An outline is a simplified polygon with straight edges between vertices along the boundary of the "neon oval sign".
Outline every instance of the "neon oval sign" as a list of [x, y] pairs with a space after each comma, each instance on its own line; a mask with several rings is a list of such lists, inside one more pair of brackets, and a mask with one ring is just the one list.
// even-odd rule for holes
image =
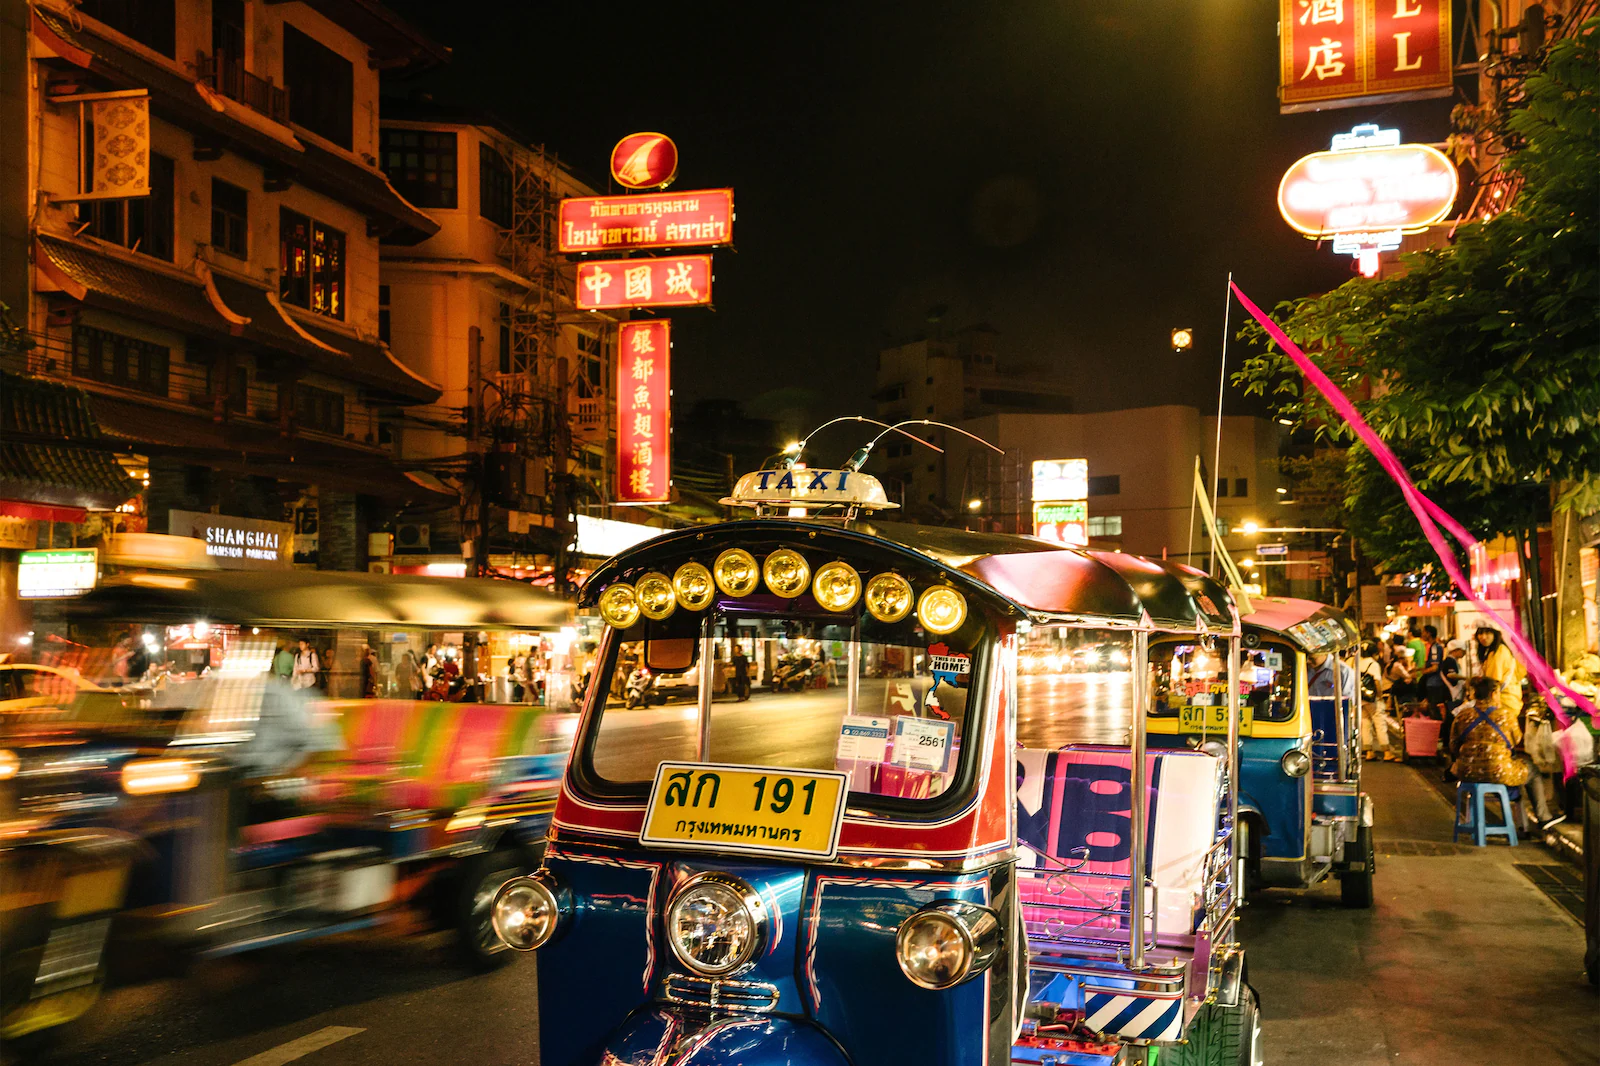
[[1443, 220], [1451, 211], [1460, 187], [1457, 169], [1443, 153], [1425, 144], [1405, 144], [1318, 152], [1301, 158], [1284, 174], [1277, 194], [1281, 216], [1297, 231], [1314, 239], [1338, 234], [1392, 230], [1414, 233]]
[[660, 133], [636, 133], [623, 138], [618, 142], [611, 153], [610, 166], [612, 178], [627, 189], [654, 189], [666, 187], [675, 178], [678, 166], [678, 151], [672, 139]]

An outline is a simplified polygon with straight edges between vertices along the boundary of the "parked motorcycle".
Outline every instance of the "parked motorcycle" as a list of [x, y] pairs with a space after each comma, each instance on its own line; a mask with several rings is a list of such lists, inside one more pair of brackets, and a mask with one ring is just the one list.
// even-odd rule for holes
[[641, 665], [630, 674], [625, 691], [625, 707], [629, 709], [656, 704], [665, 704], [667, 695], [656, 688], [656, 678], [653, 672]]
[[804, 688], [817, 674], [818, 666], [816, 661], [806, 655], [781, 660], [772, 677], [771, 683], [773, 688], [779, 691], [797, 691]]

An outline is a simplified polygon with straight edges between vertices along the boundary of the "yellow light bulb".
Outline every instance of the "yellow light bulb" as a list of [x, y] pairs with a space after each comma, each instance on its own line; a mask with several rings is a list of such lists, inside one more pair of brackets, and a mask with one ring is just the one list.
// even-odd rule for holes
[[846, 563], [834, 560], [818, 569], [812, 584], [813, 595], [819, 604], [828, 611], [845, 612], [855, 606], [861, 594], [862, 586], [858, 573]]
[[917, 616], [922, 626], [930, 632], [941, 635], [953, 632], [963, 624], [967, 616], [967, 608], [965, 598], [956, 590], [947, 586], [936, 586], [926, 590], [919, 599], [917, 606]]
[[679, 604], [690, 610], [702, 610], [711, 603], [715, 589], [713, 578], [709, 569], [698, 562], [689, 562], [680, 566], [674, 574], [672, 585]]
[[634, 588], [627, 583], [619, 583], [608, 587], [598, 597], [598, 607], [602, 617], [608, 624], [618, 629], [630, 628], [639, 618], [640, 608]]
[[644, 575], [635, 583], [635, 596], [641, 613], [647, 618], [653, 620], [661, 620], [671, 615], [678, 605], [671, 581], [664, 573], [652, 572]]
[[811, 574], [809, 565], [799, 553], [791, 549], [779, 549], [766, 557], [762, 567], [763, 578], [770, 591], [784, 598], [795, 598], [802, 594], [810, 583]]
[[753, 556], [743, 549], [733, 548], [722, 552], [715, 561], [712, 568], [717, 586], [727, 595], [739, 597], [746, 596], [755, 590], [760, 578], [760, 571]]
[[913, 602], [913, 591], [906, 579], [894, 572], [876, 574], [867, 584], [865, 591], [866, 608], [870, 614], [880, 622], [893, 623], [904, 619], [910, 612]]

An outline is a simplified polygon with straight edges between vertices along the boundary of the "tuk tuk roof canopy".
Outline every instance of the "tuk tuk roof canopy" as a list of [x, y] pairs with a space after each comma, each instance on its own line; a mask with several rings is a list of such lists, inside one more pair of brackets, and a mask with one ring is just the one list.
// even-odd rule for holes
[[1273, 632], [1289, 639], [1308, 652], [1334, 651], [1359, 642], [1359, 629], [1344, 612], [1331, 606], [1310, 600], [1276, 597], [1251, 597], [1254, 611], [1242, 619], [1244, 626]]
[[1069, 620], [1169, 631], [1231, 633], [1238, 627], [1232, 598], [1223, 585], [1194, 568], [1122, 553], [1069, 548], [1033, 537], [861, 520], [849, 526], [830, 520], [771, 519], [748, 520], [692, 528], [661, 536], [615, 557], [595, 572], [584, 588], [582, 602], [590, 606], [605, 586], [660, 564], [650, 562], [661, 555], [681, 555], [698, 547], [720, 549], [749, 542], [788, 541], [801, 551], [835, 552], [846, 542], [884, 547], [916, 555], [1023, 616], [1040, 623]]
[[66, 604], [64, 610], [71, 617], [185, 625], [196, 621], [287, 628], [342, 628], [486, 630], [503, 629], [553, 630], [572, 623], [573, 604], [548, 591], [506, 580], [357, 573], [260, 570], [186, 574], [151, 572], [120, 575], [104, 579], [97, 588]]

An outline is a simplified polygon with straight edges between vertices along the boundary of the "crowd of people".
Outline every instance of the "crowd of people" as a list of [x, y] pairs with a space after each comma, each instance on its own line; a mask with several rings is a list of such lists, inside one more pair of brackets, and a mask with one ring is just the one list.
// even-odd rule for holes
[[1435, 625], [1413, 626], [1408, 630], [1364, 645], [1361, 683], [1363, 710], [1362, 740], [1366, 759], [1400, 760], [1408, 721], [1438, 723], [1438, 739], [1434, 754], [1445, 756], [1447, 774], [1458, 780], [1508, 785], [1521, 790], [1524, 828], [1549, 829], [1566, 818], [1551, 806], [1552, 786], [1549, 775], [1561, 769], [1548, 744], [1529, 744], [1530, 737], [1549, 737], [1548, 722], [1541, 704], [1524, 701], [1525, 670], [1495, 627], [1481, 626], [1474, 632], [1475, 655], [1461, 639], [1441, 642]]

